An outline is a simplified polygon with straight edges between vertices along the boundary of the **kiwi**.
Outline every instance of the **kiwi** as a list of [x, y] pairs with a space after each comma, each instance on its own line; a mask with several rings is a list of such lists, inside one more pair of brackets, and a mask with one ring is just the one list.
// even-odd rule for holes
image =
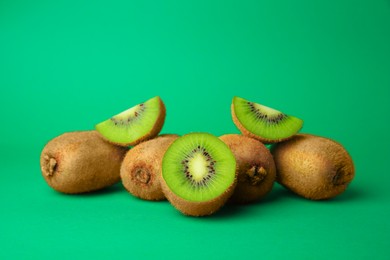
[[149, 200], [164, 200], [165, 198], [161, 188], [161, 168], [163, 156], [166, 150], [173, 141], [179, 137], [178, 135], [169, 134], [165, 135], [162, 135], [150, 140], [141, 143], [128, 151], [122, 163], [120, 173], [123, 185], [131, 194], [142, 199]]
[[276, 170], [273, 158], [270, 152], [264, 144], [252, 138], [236, 134], [228, 134], [220, 137], [220, 139], [228, 145], [235, 157], [237, 164], [237, 185], [231, 198], [230, 201], [237, 203], [248, 203], [258, 201], [271, 191], [276, 177]]
[[125, 154], [128, 149], [110, 144], [101, 138], [99, 134], [95, 131], [81, 131], [65, 133], [49, 141], [42, 150], [40, 160], [41, 172], [48, 185], [60, 192], [73, 194], [74, 193], [83, 193], [98, 190], [116, 183], [120, 181], [120, 165]]
[[231, 109], [233, 121], [238, 128], [242, 133], [242, 134], [256, 139], [264, 143], [276, 143], [290, 138], [302, 128], [303, 124], [303, 120], [292, 116], [287, 115], [279, 111], [269, 107], [243, 99], [239, 97], [234, 97], [232, 102]]
[[306, 134], [298, 134], [291, 139], [281, 143], [275, 144], [271, 149], [275, 162], [277, 170], [277, 181], [288, 189], [297, 194], [308, 199], [317, 200], [330, 199], [344, 192], [349, 184], [354, 178], [355, 172], [352, 159], [343, 146], [339, 143], [327, 138]]
[[232, 194], [236, 184], [236, 162], [234, 156], [228, 146], [218, 138], [208, 133], [190, 133], [179, 138], [174, 141], [167, 150], [163, 158], [162, 165], [162, 188], [166, 197], [174, 207], [186, 215], [195, 216], [201, 216], [210, 215], [214, 213], [222, 207]]
[[100, 123], [95, 126], [96, 130], [108, 141], [121, 146], [132, 146], [149, 139], [153, 138], [158, 135], [162, 128], [164, 123], [166, 111], [165, 106], [160, 97], [157, 96], [145, 102], [139, 104], [116, 115]]

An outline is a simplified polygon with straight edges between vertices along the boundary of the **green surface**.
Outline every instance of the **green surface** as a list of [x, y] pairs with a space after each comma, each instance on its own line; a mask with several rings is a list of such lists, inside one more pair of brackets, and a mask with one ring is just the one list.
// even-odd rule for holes
[[[249, 257], [275, 259], [388, 259], [390, 235], [390, 196], [388, 166], [390, 150], [389, 132], [390, 88], [390, 1], [115, 1], [39, 1], [1, 0], [0, 5], [0, 70], [1, 150], [0, 201], [1, 205], [0, 238], [0, 259], [48, 259], [113, 258], [122, 259], [157, 258], [240, 259]], [[341, 142], [353, 157], [356, 167], [356, 177], [346, 193], [331, 201], [315, 202], [298, 198], [277, 185], [266, 200], [255, 205], [226, 207], [214, 216], [206, 218], [184, 217], [167, 202], [145, 202], [132, 197], [119, 184], [105, 191], [86, 195], [70, 196], [59, 194], [47, 186], [40, 174], [39, 159], [40, 152], [47, 141], [66, 131], [88, 129], [116, 113], [157, 95], [161, 96], [167, 106], [167, 118], [162, 132], [183, 134], [193, 131], [209, 132], [218, 135], [238, 132], [231, 119], [230, 104], [233, 96], [241, 96], [298, 117], [305, 121], [302, 131], [329, 137]]]

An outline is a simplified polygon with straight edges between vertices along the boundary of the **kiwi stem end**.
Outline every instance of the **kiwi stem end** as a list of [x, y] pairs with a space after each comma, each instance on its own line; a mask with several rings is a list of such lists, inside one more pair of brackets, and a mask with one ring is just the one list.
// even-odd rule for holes
[[351, 181], [351, 177], [349, 173], [346, 171], [345, 171], [344, 167], [340, 167], [336, 172], [332, 179], [332, 181], [335, 186], [342, 185], [349, 183]]
[[144, 184], [148, 184], [151, 178], [151, 175], [149, 171], [143, 168], [139, 168], [135, 170], [135, 179], [139, 182]]
[[249, 180], [252, 185], [256, 185], [260, 183], [265, 177], [267, 174], [267, 172], [264, 167], [256, 165], [253, 165], [246, 173], [246, 174]]
[[56, 159], [49, 156], [50, 155], [45, 155], [44, 160], [45, 158], [46, 163], [44, 171], [44, 174], [47, 176], [51, 176], [55, 173], [56, 169], [57, 163]]

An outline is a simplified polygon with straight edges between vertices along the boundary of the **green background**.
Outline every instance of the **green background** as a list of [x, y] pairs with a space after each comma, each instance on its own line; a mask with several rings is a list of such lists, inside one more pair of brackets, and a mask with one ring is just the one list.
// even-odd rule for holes
[[[389, 259], [390, 205], [389, 173], [387, 169], [390, 152], [389, 130], [390, 90], [390, 4], [388, 0], [366, 1], [157, 1], [40, 1], [0, 0], [0, 99], [1, 122], [0, 229], [0, 259], [53, 258], [75, 259], [82, 258], [107, 258], [132, 259], [152, 257], [238, 259], [244, 257], [298, 259], [344, 259]], [[40, 153], [46, 142], [63, 132], [90, 129], [97, 123], [121, 111], [157, 95], [161, 96], [167, 106], [167, 116], [162, 132], [183, 134], [194, 131], [203, 131], [218, 135], [238, 132], [231, 119], [230, 102], [235, 95], [270, 106], [303, 119], [305, 123], [302, 131], [332, 138], [342, 143], [350, 153], [356, 165], [356, 177], [345, 193], [330, 201], [315, 202], [299, 198], [277, 185], [263, 202], [251, 205], [226, 207], [209, 218], [184, 217], [167, 202], [148, 202], [134, 198], [119, 184], [100, 192], [84, 195], [63, 195], [49, 188], [41, 176], [39, 162]]]

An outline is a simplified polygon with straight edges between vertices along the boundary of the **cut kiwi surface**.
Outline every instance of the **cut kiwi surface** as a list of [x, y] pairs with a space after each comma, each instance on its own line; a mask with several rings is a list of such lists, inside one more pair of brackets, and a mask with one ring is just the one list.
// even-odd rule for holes
[[139, 143], [142, 141], [155, 137], [161, 131], [165, 118], [165, 106], [160, 97], [157, 96], [147, 101], [132, 107], [100, 123], [95, 126], [96, 130], [106, 139], [110, 142], [124, 146], [134, 145]]
[[288, 139], [298, 132], [303, 127], [303, 120], [293, 116], [287, 115], [275, 109], [238, 97], [234, 97], [232, 103], [231, 107], [233, 120], [236, 125], [243, 134], [259, 140], [265, 143], [276, 143]]
[[179, 210], [187, 215], [199, 216], [212, 214], [223, 205], [232, 193], [236, 183], [236, 163], [235, 158], [228, 146], [216, 137], [207, 133], [192, 133], [183, 136], [174, 141], [165, 153], [162, 164], [163, 190], [168, 200]]

